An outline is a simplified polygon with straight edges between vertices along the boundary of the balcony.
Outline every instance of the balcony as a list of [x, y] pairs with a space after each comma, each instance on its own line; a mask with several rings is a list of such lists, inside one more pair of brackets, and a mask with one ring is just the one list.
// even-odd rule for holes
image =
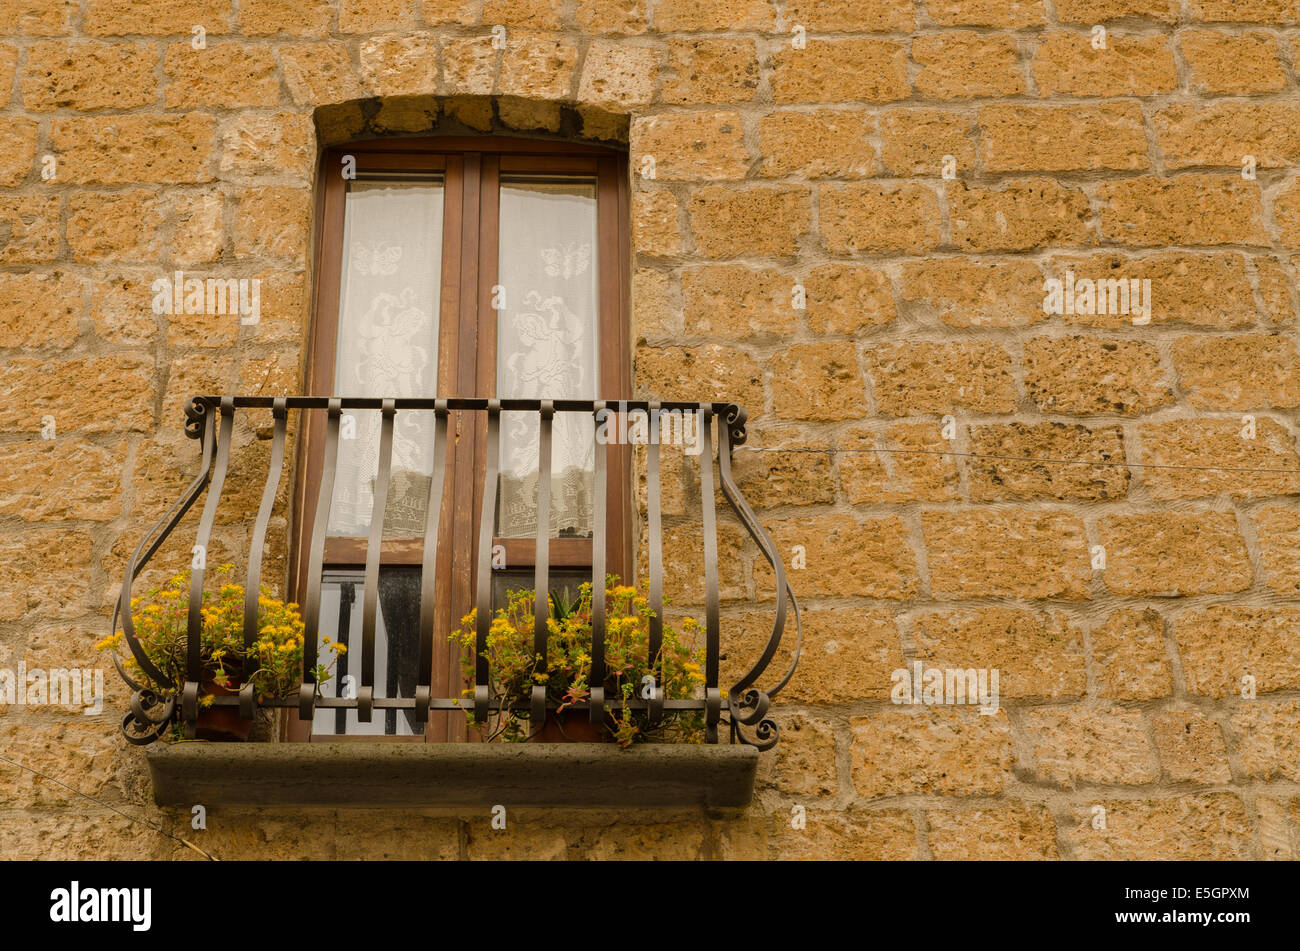
[[[506, 800], [521, 805], [669, 805], [744, 806], [751, 798], [758, 753], [775, 747], [779, 735], [768, 705], [795, 673], [801, 640], [798, 605], [776, 548], [731, 477], [731, 451], [745, 441], [745, 411], [735, 404], [637, 401], [202, 396], [187, 403], [185, 433], [202, 444], [198, 475], [130, 556], [113, 624], [135, 664], [114, 663], [134, 693], [121, 730], [129, 743], [145, 746], [159, 804], [221, 803], [267, 805], [335, 804], [462, 807]], [[224, 708], [251, 722], [259, 709], [282, 708], [311, 725], [320, 711], [353, 712], [361, 723], [397, 710], [419, 738], [435, 714], [451, 712], [480, 724], [509, 712], [526, 713], [534, 725], [555, 713], [561, 701], [535, 683], [525, 701], [504, 704], [492, 691], [487, 649], [494, 604], [494, 504], [482, 504], [478, 524], [473, 604], [454, 604], [456, 617], [474, 608], [472, 676], [460, 695], [443, 695], [434, 687], [435, 621], [440, 563], [450, 556], [437, 544], [450, 482], [446, 462], [456, 418], [486, 427], [480, 460], [482, 498], [495, 500], [501, 474], [502, 414], [527, 414], [538, 427], [536, 525], [551, 525], [552, 435], [557, 417], [574, 413], [590, 419], [595, 443], [591, 563], [589, 695], [565, 708], [597, 726], [627, 707], [651, 725], [680, 714], [694, 714], [702, 724], [702, 743], [637, 743], [624, 750], [610, 743], [384, 743], [380, 738], [348, 737], [313, 743], [152, 743], [174, 727], [194, 739], [201, 708]], [[229, 696], [206, 693], [201, 637], [206, 564], [198, 557], [190, 573], [182, 679], [175, 691], [155, 688], [169, 680], [141, 646], [132, 618], [133, 583], [193, 507], [204, 501], [190, 551], [207, 553], [232, 468], [232, 436], [240, 413], [270, 410], [271, 445], [258, 512], [252, 523], [244, 588], [243, 643], [251, 658], [258, 635], [258, 600], [268, 529], [284, 475], [290, 421], [322, 427], [323, 459], [304, 565], [302, 676], [296, 695], [261, 700], [248, 679]], [[701, 445], [693, 475], [698, 481], [703, 558], [702, 681], [688, 697], [667, 697], [655, 678], [633, 696], [607, 692], [606, 493], [614, 453], [600, 433], [627, 432], [616, 423], [639, 412], [650, 423], [644, 463], [649, 663], [662, 656], [665, 596], [663, 495], [659, 425], [667, 413], [694, 415]], [[379, 413], [378, 459], [364, 560], [360, 636], [346, 645], [356, 691], [331, 697], [322, 692], [315, 673], [322, 637], [322, 579], [343, 420], [351, 413]], [[407, 413], [431, 423], [432, 463], [419, 557], [418, 646], [405, 657], [382, 657], [388, 685], [376, 682], [379, 577], [385, 566], [384, 519], [393, 480], [393, 430]], [[720, 660], [725, 645], [719, 583], [718, 503], [715, 480], [735, 517], [773, 570], [776, 588], [770, 633], [744, 672], [722, 689]], [[563, 543], [534, 530], [532, 553], [533, 591], [551, 591], [552, 545]], [[548, 601], [538, 600], [533, 635], [537, 680], [546, 684]], [[759, 685], [783, 643], [792, 614], [795, 627], [790, 664], [766, 690]]]

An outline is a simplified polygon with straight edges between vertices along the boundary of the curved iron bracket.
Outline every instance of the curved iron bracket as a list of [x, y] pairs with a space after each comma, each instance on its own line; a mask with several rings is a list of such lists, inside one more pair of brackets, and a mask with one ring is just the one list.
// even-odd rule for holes
[[[777, 743], [779, 730], [775, 722], [765, 717], [771, 701], [792, 678], [802, 650], [802, 626], [799, 606], [775, 544], [735, 484], [731, 471], [731, 454], [734, 446], [742, 445], [747, 439], [745, 410], [735, 403], [727, 405], [725, 413], [720, 417], [719, 474], [724, 495], [732, 509], [755, 541], [774, 572], [777, 601], [772, 630], [761, 656], [751, 669], [734, 684], [729, 694], [732, 742], [741, 742], [756, 746], [761, 751], [773, 748]], [[796, 641], [789, 667], [772, 689], [764, 691], [753, 686], [766, 669], [777, 652], [784, 634], [788, 601], [793, 610], [796, 628]], [[756, 727], [752, 738], [741, 730], [741, 726]]]
[[[114, 608], [110, 631], [117, 633], [119, 616], [124, 640], [140, 670], [155, 683], [165, 683], [168, 679], [149, 658], [136, 637], [131, 612], [131, 594], [132, 584], [162, 544], [198, 499], [209, 482], [215, 451], [215, 421], [206, 402], [197, 397], [187, 401], [185, 431], [189, 438], [202, 439], [202, 455], [199, 472], [181, 497], [147, 532], [126, 563], [121, 591]], [[133, 691], [132, 712], [123, 720], [122, 731], [129, 743], [143, 745], [155, 741], [176, 713], [174, 698], [163, 701], [151, 687], [141, 684], [128, 675], [115, 654], [113, 660], [118, 673]]]

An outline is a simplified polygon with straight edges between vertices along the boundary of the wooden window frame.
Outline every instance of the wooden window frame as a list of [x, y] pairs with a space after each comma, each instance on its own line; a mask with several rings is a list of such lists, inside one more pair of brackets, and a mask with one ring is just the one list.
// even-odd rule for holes
[[[490, 397], [495, 395], [497, 312], [491, 307], [491, 289], [497, 278], [500, 176], [504, 173], [572, 173], [597, 179], [598, 399], [615, 400], [631, 398], [630, 293], [630, 200], [626, 152], [585, 144], [486, 136], [374, 140], [327, 148], [320, 157], [314, 235], [314, 287], [305, 376], [307, 396], [349, 396], [333, 392], [339, 313], [346, 184], [341, 172], [344, 155], [354, 156], [357, 173], [424, 172], [443, 175], [444, 198], [437, 396], [442, 397]], [[436, 697], [460, 695], [460, 662], [447, 637], [474, 603], [479, 525], [485, 469], [486, 414], [453, 411], [449, 421], [445, 489], [437, 545], [451, 556], [438, 558], [435, 642], [448, 648], [435, 653], [431, 684]], [[312, 412], [299, 428], [290, 533], [289, 580], [297, 600], [303, 599], [323, 461], [325, 416]], [[634, 513], [630, 446], [608, 446], [608, 500], [606, 563], [609, 571], [628, 578], [633, 565]], [[326, 538], [324, 570], [364, 568], [366, 538]], [[550, 539], [551, 567], [591, 567], [591, 539]], [[384, 539], [381, 564], [419, 567], [422, 557], [422, 537]], [[467, 740], [464, 718], [434, 713], [423, 737], [400, 737], [433, 742]], [[533, 567], [534, 539], [495, 539], [505, 547], [508, 568]], [[306, 740], [310, 725], [295, 724], [289, 738]]]

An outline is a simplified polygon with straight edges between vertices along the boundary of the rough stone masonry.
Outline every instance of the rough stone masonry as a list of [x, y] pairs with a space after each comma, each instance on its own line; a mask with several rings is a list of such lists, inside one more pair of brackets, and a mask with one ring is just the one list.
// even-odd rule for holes
[[[751, 412], [749, 446], [783, 451], [737, 453], [742, 487], [780, 547], [806, 611], [804, 658], [776, 710], [784, 737], [763, 762], [755, 804], [741, 816], [541, 812], [494, 831], [489, 817], [322, 810], [294, 814], [212, 808], [202, 848], [225, 858], [404, 857], [1294, 858], [1300, 848], [1300, 358], [1296, 338], [1296, 253], [1300, 251], [1300, 2], [1292, 0], [135, 0], [0, 0], [0, 666], [95, 667], [128, 550], [194, 476], [196, 447], [182, 435], [182, 401], [195, 392], [298, 393], [310, 314], [316, 159], [322, 146], [365, 137], [453, 131], [625, 141], [630, 152], [635, 387], [638, 398], [737, 400]], [[117, 733], [127, 695], [111, 674], [102, 718], [28, 705], [0, 706], [0, 752], [169, 830], [189, 830], [189, 815], [155, 808], [141, 755]], [[30, 774], [0, 763], [0, 856], [198, 858], [179, 844]], [[773, 578], [735, 522], [723, 521], [721, 560], [728, 666], [756, 654]], [[260, 320], [152, 312], [150, 283], [180, 270], [200, 278], [261, 279]], [[890, 672], [924, 665], [1000, 671], [1000, 709], [891, 702]], [[700, 576], [691, 496], [666, 459], [669, 581], [686, 607]], [[1148, 320], [1109, 306], [1045, 308], [1046, 285], [1078, 280], [1150, 281]], [[261, 490], [260, 478], [232, 476], [212, 554], [239, 564]], [[237, 432], [233, 472], [265, 466], [270, 447], [251, 425]], [[276, 514], [266, 577], [283, 585], [288, 492]], [[1099, 461], [1102, 465], [1023, 463], [1013, 457]]]

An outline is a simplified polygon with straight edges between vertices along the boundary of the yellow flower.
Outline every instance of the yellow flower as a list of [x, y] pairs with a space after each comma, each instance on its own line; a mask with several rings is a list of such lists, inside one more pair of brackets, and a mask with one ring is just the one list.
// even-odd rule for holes
[[346, 653], [347, 649], [346, 645], [340, 643], [336, 643], [332, 645], [334, 650], [341, 655]]
[[212, 706], [214, 702], [213, 696], [209, 694], [204, 694], [199, 699], [199, 706], [203, 708], [208, 708]]

